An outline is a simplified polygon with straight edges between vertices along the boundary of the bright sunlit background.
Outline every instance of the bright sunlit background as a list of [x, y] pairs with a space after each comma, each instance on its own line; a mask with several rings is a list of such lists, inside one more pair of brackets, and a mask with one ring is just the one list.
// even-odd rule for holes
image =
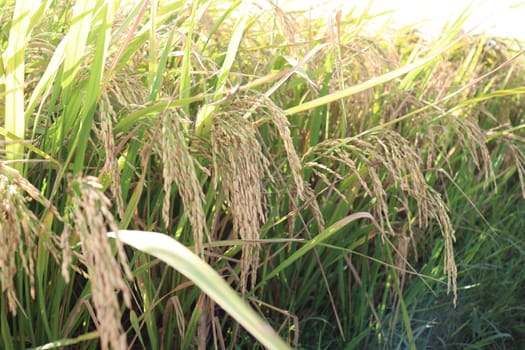
[[474, 1], [466, 0], [377, 0], [373, 1], [361, 0], [279, 0], [275, 0], [280, 6], [288, 10], [310, 10], [313, 16], [321, 16], [328, 15], [339, 9], [346, 11], [356, 10], [361, 11], [368, 7], [371, 13], [381, 13], [387, 11], [393, 12], [380, 16], [377, 20], [379, 24], [389, 21], [399, 26], [417, 23], [417, 27], [424, 33], [430, 35], [436, 35], [447, 21], [454, 21], [470, 4], [469, 13], [469, 18], [464, 29], [476, 33], [486, 33], [490, 35], [515, 38], [521, 40], [525, 40], [525, 0], [478, 0]]

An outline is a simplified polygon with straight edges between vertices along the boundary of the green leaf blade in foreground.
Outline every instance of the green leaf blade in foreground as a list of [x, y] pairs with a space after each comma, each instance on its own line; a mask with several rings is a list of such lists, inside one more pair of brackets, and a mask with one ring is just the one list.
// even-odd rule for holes
[[[146, 231], [120, 230], [118, 234], [119, 240], [143, 252], [150, 254], [163, 261], [191, 280], [265, 346], [270, 349], [286, 349], [290, 348], [278, 335], [265, 320], [264, 320], [251, 308], [240, 297], [220, 276], [217, 272], [186, 247], [174, 239], [162, 233]], [[115, 238], [116, 234], [110, 231], [107, 236]]]

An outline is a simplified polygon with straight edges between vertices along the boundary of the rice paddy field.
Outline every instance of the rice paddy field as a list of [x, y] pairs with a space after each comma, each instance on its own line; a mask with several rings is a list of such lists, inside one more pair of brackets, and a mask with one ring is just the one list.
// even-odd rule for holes
[[145, 0], [129, 3], [116, 0], [0, 0], [0, 349], [520, 349], [525, 342], [525, 42], [463, 32], [468, 13], [451, 20], [434, 40], [424, 36], [414, 27], [368, 29], [375, 16], [366, 11], [336, 12], [317, 20], [305, 12], [287, 12], [269, 2]]

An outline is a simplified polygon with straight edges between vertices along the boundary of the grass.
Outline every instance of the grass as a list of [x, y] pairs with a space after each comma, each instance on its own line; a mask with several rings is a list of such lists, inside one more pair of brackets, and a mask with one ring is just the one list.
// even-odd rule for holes
[[[468, 11], [444, 28], [438, 40], [425, 39], [412, 26], [396, 30], [385, 27], [366, 35], [373, 13], [335, 14], [331, 21], [309, 18], [307, 13], [284, 13], [279, 7], [244, 1], [143, 1], [127, 6], [118, 1], [0, 0], [0, 111], [0, 159], [0, 347], [5, 349], [75, 347], [84, 349], [169, 348], [241, 348], [284, 347], [277, 338], [267, 344], [255, 325], [266, 321], [289, 347], [305, 349], [418, 348], [518, 348], [523, 341], [523, 238], [520, 233], [525, 224], [524, 62], [522, 42], [465, 33], [461, 29]], [[145, 245], [160, 231], [192, 250], [198, 258], [196, 275], [168, 268], [169, 258], [159, 259], [107, 238], [107, 231], [140, 231]], [[238, 314], [198, 278], [200, 271], [209, 277], [218, 273], [226, 283], [218, 292], [234, 289], [252, 311]]]

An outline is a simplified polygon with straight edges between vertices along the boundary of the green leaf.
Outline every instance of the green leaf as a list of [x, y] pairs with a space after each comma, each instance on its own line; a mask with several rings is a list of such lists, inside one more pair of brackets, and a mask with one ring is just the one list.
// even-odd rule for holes
[[[6, 49], [2, 56], [2, 60], [5, 65], [4, 72], [5, 76], [0, 77], [5, 84], [5, 107], [4, 122], [6, 130], [21, 139], [24, 139], [26, 124], [25, 126], [24, 107], [24, 94], [25, 54], [25, 50], [32, 27], [31, 18], [33, 13], [40, 8], [41, 1], [33, 1], [27, 0], [16, 2], [12, 23], [9, 34], [8, 44]], [[5, 148], [8, 159], [19, 159], [23, 158], [23, 144], [18, 142], [14, 142], [6, 144]], [[22, 170], [22, 163], [13, 164], [18, 170]]]
[[[139, 250], [152, 255], [171, 266], [191, 280], [265, 346], [270, 349], [288, 349], [289, 347], [278, 335], [265, 320], [260, 317], [222, 278], [216, 271], [183, 245], [174, 239], [162, 233], [146, 231], [123, 230], [118, 232], [118, 238], [123, 242]], [[109, 232], [108, 236], [113, 238], [117, 236], [114, 232]]]
[[331, 103], [364, 91], [381, 84], [385, 83], [401, 76], [427, 64], [436, 58], [446, 50], [447, 47], [439, 51], [421, 59], [395, 70], [373, 78], [359, 84], [354, 85], [350, 87], [315, 99], [290, 108], [284, 111], [288, 115], [295, 114]]

